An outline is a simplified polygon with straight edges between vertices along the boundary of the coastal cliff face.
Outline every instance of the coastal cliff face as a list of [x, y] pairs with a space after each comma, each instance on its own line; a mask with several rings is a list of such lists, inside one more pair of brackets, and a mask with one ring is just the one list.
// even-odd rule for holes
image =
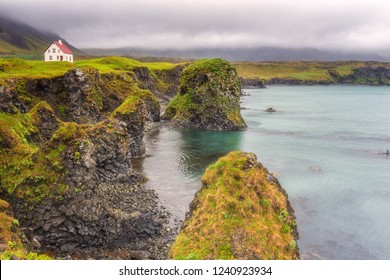
[[176, 259], [299, 259], [299, 252], [296, 241], [298, 237], [295, 216], [285, 191], [280, 185], [277, 179], [272, 175], [258, 162], [254, 154], [236, 151], [230, 153], [208, 167], [202, 178], [202, 186], [190, 206], [190, 210], [180, 232], [170, 250], [170, 257]]
[[[165, 106], [172, 96], [165, 114], [176, 124], [189, 127], [223, 130], [238, 130], [246, 127], [240, 113], [239, 102], [241, 87], [235, 69], [227, 62], [221, 59], [202, 60], [187, 66], [157, 65], [148, 65], [152, 70], [138, 62], [122, 58], [105, 58], [89, 61], [79, 67], [68, 69], [68, 64], [41, 65], [16, 59], [0, 60], [0, 223], [4, 230], [0, 232], [0, 259], [26, 259], [49, 258], [29, 251], [55, 252], [55, 257], [73, 256], [96, 257], [94, 248], [109, 250], [116, 247], [125, 248], [127, 253], [118, 258], [167, 258], [168, 247], [174, 239], [169, 223], [169, 215], [159, 204], [157, 195], [143, 186], [146, 179], [132, 167], [132, 159], [143, 156], [145, 152], [143, 137], [148, 123], [160, 121], [160, 105]], [[286, 195], [275, 178], [258, 163], [254, 155], [236, 152], [228, 155], [210, 167], [202, 179], [204, 186], [191, 206], [191, 214], [171, 251], [171, 256], [175, 258], [238, 258], [245, 259], [268, 258], [293, 259], [299, 257], [296, 242], [297, 237], [295, 219]], [[191, 241], [196, 247], [188, 247], [187, 239]], [[202, 225], [199, 235], [193, 233]], [[243, 229], [232, 232], [237, 227]], [[109, 253], [105, 258], [113, 258]]]
[[[158, 121], [160, 114], [159, 101], [143, 82], [133, 72], [121, 73], [100, 73], [97, 69], [87, 68], [83, 69], [73, 69], [60, 76], [52, 78], [15, 78], [6, 80], [0, 87], [0, 195], [11, 204], [14, 216], [24, 228], [30, 228], [34, 238], [46, 249], [67, 254], [84, 247], [103, 246], [113, 246], [117, 244], [145, 244], [142, 249], [147, 250], [152, 258], [162, 258], [166, 255], [167, 231], [167, 214], [160, 207], [155, 193], [143, 187], [144, 178], [132, 168], [131, 159], [142, 156], [145, 152], [143, 140], [144, 128], [147, 121]], [[2, 248], [2, 258], [23, 257], [10, 254], [12, 248]], [[149, 85], [161, 82], [151, 79]], [[144, 90], [138, 86], [144, 85]]]
[[216, 130], [241, 130], [247, 127], [240, 113], [240, 105], [241, 85], [235, 69], [230, 63], [222, 59], [204, 59], [195, 62], [187, 67], [181, 74], [179, 93], [169, 103], [165, 112], [165, 117], [180, 126], [187, 127], [200, 128]]

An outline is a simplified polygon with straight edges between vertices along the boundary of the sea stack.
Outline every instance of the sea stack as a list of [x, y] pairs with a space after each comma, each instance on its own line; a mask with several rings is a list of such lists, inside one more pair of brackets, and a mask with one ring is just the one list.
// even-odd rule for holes
[[241, 84], [235, 68], [227, 61], [222, 59], [203, 59], [195, 62], [187, 67], [182, 73], [180, 81], [180, 86], [178, 95], [172, 99], [168, 105], [165, 113], [165, 117], [180, 126], [185, 127], [198, 128], [214, 130], [242, 130], [247, 127], [240, 113], [240, 108]]

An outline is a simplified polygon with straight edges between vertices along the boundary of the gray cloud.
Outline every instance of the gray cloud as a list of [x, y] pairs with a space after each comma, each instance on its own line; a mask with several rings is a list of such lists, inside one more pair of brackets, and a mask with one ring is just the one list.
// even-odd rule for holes
[[229, 47], [245, 47], [268, 46], [293, 47], [312, 47], [324, 49], [367, 50], [385, 49], [390, 47], [390, 2], [383, 0], [345, 0], [341, 1], [285, 0], [246, 0], [236, 1], [200, 0], [196, 1], [172, 0], [159, 1], [155, 0], [130, 1], [120, 0], [97, 0], [93, 1], [73, 0], [62, 1], [48, 0], [29, 1], [25, 0], [2, 0], [0, 4], [0, 12], [34, 26], [58, 33], [74, 45], [81, 48], [96, 47], [105, 47], [110, 48], [127, 46], [153, 48]]

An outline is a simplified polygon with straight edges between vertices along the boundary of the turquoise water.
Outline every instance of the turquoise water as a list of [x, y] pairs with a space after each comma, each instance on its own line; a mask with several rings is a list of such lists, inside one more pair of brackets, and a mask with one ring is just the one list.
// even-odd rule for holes
[[[217, 132], [197, 130], [175, 130], [164, 128], [147, 135], [147, 152], [149, 156], [144, 159], [143, 168], [150, 180], [147, 185], [157, 190], [163, 203], [174, 213], [178, 219], [182, 219], [194, 194], [200, 187], [199, 179], [206, 166], [227, 152], [238, 149], [254, 152], [265, 166], [274, 173], [287, 191], [296, 213], [300, 238], [298, 242], [303, 259], [390, 259], [390, 220], [388, 216], [390, 212], [390, 158], [383, 154], [390, 146], [390, 87], [343, 86], [273, 86], [266, 89], [245, 90], [251, 95], [242, 99], [242, 114], [248, 125], [248, 130], [243, 132]], [[268, 113], [263, 110], [273, 106], [278, 112]]]

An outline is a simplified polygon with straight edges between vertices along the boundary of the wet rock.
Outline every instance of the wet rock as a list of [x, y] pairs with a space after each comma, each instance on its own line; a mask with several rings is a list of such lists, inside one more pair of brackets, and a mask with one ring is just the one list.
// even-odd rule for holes
[[270, 107], [266, 109], [265, 112], [267, 112], [272, 113], [277, 111], [272, 107]]
[[34, 250], [38, 250], [42, 247], [39, 241], [35, 238], [33, 238], [31, 242], [31, 244]]

